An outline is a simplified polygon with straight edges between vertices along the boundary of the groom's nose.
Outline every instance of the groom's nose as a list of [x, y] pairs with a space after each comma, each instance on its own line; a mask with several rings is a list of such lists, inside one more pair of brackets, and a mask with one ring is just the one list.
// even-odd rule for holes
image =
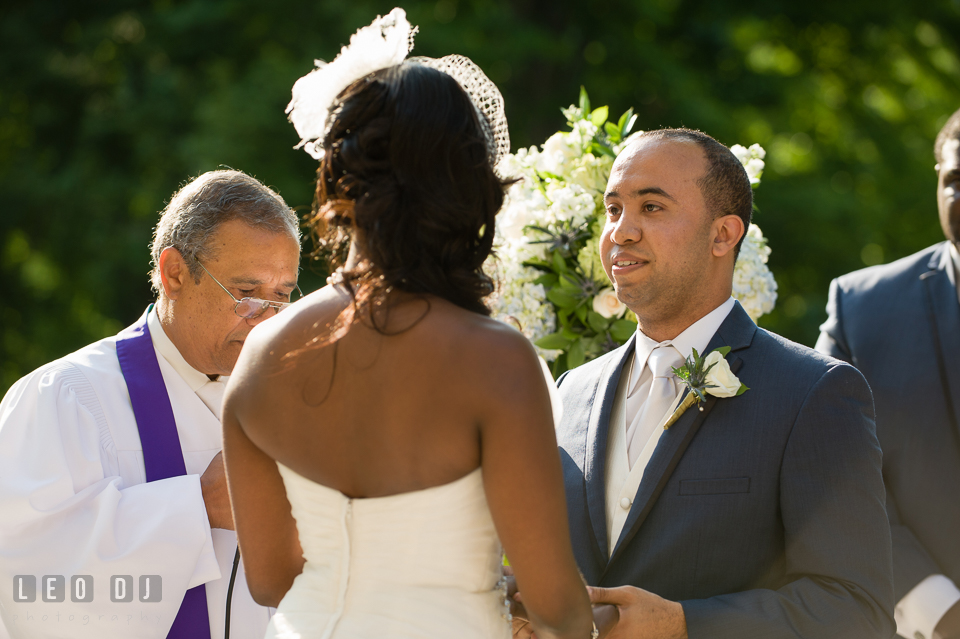
[[611, 238], [614, 243], [618, 245], [633, 243], [640, 241], [642, 233], [640, 228], [636, 221], [635, 217], [624, 211], [615, 223], [611, 234]]

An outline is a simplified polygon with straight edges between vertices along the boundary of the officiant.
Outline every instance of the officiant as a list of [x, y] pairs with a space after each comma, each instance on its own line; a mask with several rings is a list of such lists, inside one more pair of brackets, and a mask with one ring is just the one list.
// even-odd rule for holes
[[221, 638], [227, 628], [234, 639], [263, 637], [272, 610], [255, 604], [246, 587], [223, 470], [220, 413], [223, 389], [251, 328], [283, 309], [296, 289], [300, 249], [298, 219], [277, 193], [240, 171], [214, 171], [203, 174], [176, 193], [161, 215], [152, 244], [152, 283], [158, 298], [131, 327], [38, 369], [15, 383], [0, 405], [0, 614], [9, 634], [16, 638]]

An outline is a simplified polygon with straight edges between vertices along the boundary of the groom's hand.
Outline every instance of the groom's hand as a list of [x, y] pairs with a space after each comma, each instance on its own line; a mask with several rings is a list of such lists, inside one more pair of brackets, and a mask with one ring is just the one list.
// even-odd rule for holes
[[639, 637], [654, 639], [687, 639], [687, 629], [682, 606], [678, 603], [666, 600], [653, 593], [631, 586], [624, 586], [613, 588], [600, 588], [588, 587], [591, 603], [595, 605], [604, 604], [615, 605], [619, 612], [619, 620], [611, 632], [606, 635], [607, 639], [632, 639]]

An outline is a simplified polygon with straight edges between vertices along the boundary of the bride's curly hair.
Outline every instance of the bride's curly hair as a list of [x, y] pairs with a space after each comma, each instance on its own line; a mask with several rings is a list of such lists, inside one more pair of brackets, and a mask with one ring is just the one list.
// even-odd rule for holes
[[[455, 79], [440, 71], [409, 60], [373, 73], [345, 88], [331, 108], [332, 124], [323, 141], [324, 154], [318, 172], [315, 201], [309, 223], [320, 251], [328, 255], [334, 282], [349, 292], [354, 302], [339, 317], [325, 343], [339, 339], [359, 318], [369, 318], [372, 327], [383, 332], [381, 310], [387, 310], [390, 291], [435, 295], [468, 310], [485, 315], [491, 314], [484, 302], [495, 286], [482, 267], [492, 249], [496, 215], [503, 202], [505, 190], [514, 181], [498, 178], [477, 109]], [[356, 240], [361, 259], [354, 269], [342, 268], [351, 238]]]

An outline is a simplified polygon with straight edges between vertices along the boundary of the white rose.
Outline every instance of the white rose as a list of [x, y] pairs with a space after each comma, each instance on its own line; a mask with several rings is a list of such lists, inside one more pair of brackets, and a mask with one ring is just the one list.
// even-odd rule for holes
[[741, 386], [740, 380], [733, 374], [727, 361], [718, 351], [713, 351], [706, 357], [704, 367], [710, 369], [706, 376], [706, 384], [714, 386], [716, 388], [707, 388], [706, 392], [711, 395], [718, 397], [729, 397], [736, 396]]
[[593, 310], [603, 317], [608, 319], [621, 316], [625, 312], [627, 308], [618, 298], [613, 288], [609, 287], [600, 291], [593, 299]]
[[756, 142], [749, 147], [749, 151], [752, 156], [758, 158], [763, 159], [765, 156], [765, 149]]

